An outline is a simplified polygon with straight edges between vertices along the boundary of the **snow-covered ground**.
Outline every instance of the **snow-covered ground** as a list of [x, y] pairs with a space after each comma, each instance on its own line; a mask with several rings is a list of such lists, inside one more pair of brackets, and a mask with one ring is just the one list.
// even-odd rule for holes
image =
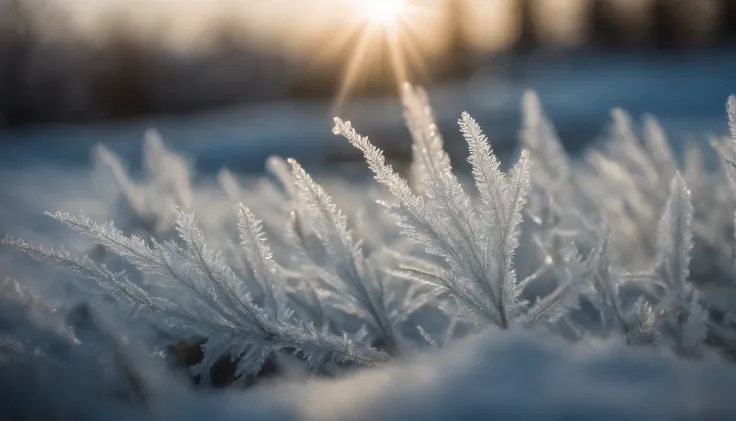
[[590, 343], [573, 350], [553, 338], [535, 337], [525, 334], [502, 334], [475, 337], [455, 345], [441, 354], [424, 356], [407, 364], [398, 364], [350, 377], [338, 382], [316, 382], [311, 384], [268, 387], [246, 398], [239, 395], [223, 396], [199, 404], [195, 409], [188, 405], [176, 411], [174, 418], [192, 420], [217, 414], [223, 420], [237, 420], [245, 414], [256, 414], [264, 420], [420, 420], [431, 421], [492, 419], [510, 421], [553, 420], [575, 421], [580, 420], [727, 420], [736, 416], [736, 407], [729, 389], [736, 383], [736, 372], [718, 363], [685, 364], [672, 358], [600, 343]]
[[[495, 329], [418, 356], [410, 354], [381, 367], [347, 375], [339, 380], [303, 379], [267, 384], [249, 391], [207, 392], [178, 388], [173, 379], [154, 369], [147, 373], [151, 386], [158, 386], [154, 405], [143, 413], [126, 404], [98, 405], [95, 381], [79, 384], [67, 367], [54, 366], [48, 377], [37, 377], [32, 364], [0, 372], [0, 420], [17, 408], [44, 420], [45, 408], [58, 408], [86, 419], [261, 420], [464, 420], [487, 419], [510, 420], [711, 420], [736, 418], [736, 402], [732, 398], [736, 377], [733, 365], [707, 351], [700, 361], [683, 360], [667, 350], [668, 346], [638, 348], [624, 345], [621, 339], [584, 338], [574, 345], [542, 332], [507, 332]], [[159, 130], [170, 147], [196, 162], [197, 176], [192, 185], [197, 216], [220, 228], [236, 230], [228, 200], [215, 181], [216, 172], [226, 166], [243, 182], [243, 201], [264, 219], [282, 217], [257, 179], [269, 154], [296, 157], [309, 172], [320, 173], [339, 168], [338, 176], [347, 180], [354, 174], [333, 165], [347, 161], [362, 162], [362, 158], [348, 142], [331, 134], [333, 106], [326, 102], [286, 102], [254, 108], [235, 108], [182, 117], [160, 117], [136, 121], [78, 126], [50, 126], [0, 134], [0, 232], [46, 244], [65, 245], [74, 252], [90, 251], [91, 244], [42, 212], [81, 209], [95, 221], [115, 217], [110, 188], [90, 167], [92, 146], [102, 141], [135, 169], [141, 167], [141, 138], [147, 127]], [[736, 57], [717, 52], [656, 59], [626, 56], [587, 57], [536, 66], [509, 64], [466, 81], [435, 87], [429, 93], [450, 152], [459, 163], [468, 156], [455, 122], [463, 109], [472, 113], [487, 131], [497, 152], [515, 150], [520, 124], [520, 101], [525, 88], [535, 88], [568, 149], [577, 150], [597, 138], [609, 122], [608, 110], [618, 105], [636, 116], [645, 112], [655, 114], [673, 139], [706, 139], [705, 133], [727, 133], [724, 105], [728, 95], [735, 92]], [[46, 305], [65, 311], [78, 302], [95, 296], [73, 277], [34, 262], [3, 244], [0, 248], [0, 279], [10, 275], [43, 298]], [[348, 104], [340, 113], [395, 158], [408, 159], [411, 142], [396, 99], [369, 99]], [[340, 201], [343, 196], [372, 202], [374, 191], [361, 184], [329, 183], [335, 178], [318, 178], [352, 219], [355, 212]], [[702, 199], [730, 206], [729, 191], [720, 178], [716, 189], [693, 190], [693, 200]], [[725, 228], [719, 214], [706, 221], [694, 205], [707, 234]], [[665, 196], [651, 200], [659, 205], [667, 199], [669, 179], [651, 189]], [[661, 213], [640, 216], [652, 232]], [[0, 317], [0, 335], [17, 328]], [[12, 387], [13, 376], [29, 380]], [[618, 184], [605, 193], [617, 198]], [[722, 220], [733, 221], [730, 207]], [[36, 398], [49, 405], [36, 405]]]

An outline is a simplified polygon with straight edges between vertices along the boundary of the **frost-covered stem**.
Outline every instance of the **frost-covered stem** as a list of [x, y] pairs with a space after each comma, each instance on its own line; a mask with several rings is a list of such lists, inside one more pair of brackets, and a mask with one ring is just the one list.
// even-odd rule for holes
[[[378, 280], [363, 256], [363, 250], [360, 241], [354, 241], [352, 234], [348, 228], [347, 219], [344, 215], [334, 204], [328, 193], [316, 182], [312, 178], [296, 160], [289, 159], [295, 184], [305, 200], [309, 205], [312, 216], [313, 227], [333, 259], [337, 268], [338, 276], [342, 275], [343, 281], [350, 284], [354, 288], [352, 292], [368, 313], [374, 324], [381, 332], [392, 354], [396, 354], [398, 350], [398, 343], [394, 336], [392, 324], [386, 315], [384, 291], [382, 283]], [[378, 291], [378, 298], [368, 290], [367, 281]]]
[[613, 310], [613, 313], [617, 323], [619, 326], [624, 337], [629, 338], [631, 330], [622, 312], [619, 301], [616, 297], [611, 296], [608, 294], [604, 294], [604, 299]]
[[397, 356], [399, 352], [399, 347], [394, 334], [390, 321], [384, 317], [386, 313], [384, 303], [383, 305], [384, 293], [382, 282], [377, 282], [377, 286], [380, 290], [381, 306], [381, 312], [376, 308], [376, 304], [372, 298], [366, 287], [359, 277], [358, 277], [354, 262], [353, 260], [352, 269], [352, 276], [354, 276], [363, 300], [371, 316], [382, 331], [384, 337], [387, 341], [386, 348], [387, 353], [392, 356]]
[[503, 301], [502, 297], [499, 303], [500, 324], [499, 327], [504, 330], [508, 329], [509, 325], [508, 318], [505, 307]]

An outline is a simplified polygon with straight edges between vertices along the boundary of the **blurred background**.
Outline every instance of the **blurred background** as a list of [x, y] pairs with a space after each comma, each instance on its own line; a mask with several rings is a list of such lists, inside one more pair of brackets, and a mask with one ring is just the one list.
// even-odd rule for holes
[[[334, 160], [351, 159], [329, 140], [330, 118], [335, 113], [355, 120], [356, 125], [381, 138], [385, 148], [399, 156], [408, 152], [408, 139], [398, 141], [402, 120], [396, 99], [399, 85], [404, 79], [428, 87], [444, 131], [455, 132], [454, 121], [462, 110], [474, 112], [498, 142], [512, 144], [518, 130], [520, 97], [524, 89], [535, 88], [571, 150], [594, 138], [605, 127], [608, 109], [619, 105], [636, 115], [650, 111], [671, 128], [692, 133], [725, 131], [724, 101], [736, 88], [731, 81], [736, 69], [736, 0], [713, 0], [0, 0], [0, 160], [10, 166], [22, 153], [28, 159], [87, 159], [86, 151], [61, 153], [28, 146], [30, 142], [52, 142], [69, 148], [95, 141], [112, 142], [119, 152], [133, 156], [144, 128], [155, 125], [174, 144], [195, 154], [201, 166], [257, 166], [270, 153], [305, 155], [321, 141], [320, 157]], [[223, 154], [248, 144], [248, 157]]]

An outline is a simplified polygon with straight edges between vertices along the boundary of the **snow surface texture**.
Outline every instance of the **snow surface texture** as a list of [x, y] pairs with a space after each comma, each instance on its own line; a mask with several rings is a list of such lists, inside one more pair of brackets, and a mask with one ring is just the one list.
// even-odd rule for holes
[[528, 334], [511, 334], [494, 337], [488, 335], [469, 339], [445, 350], [441, 354], [421, 357], [412, 362], [373, 370], [336, 382], [319, 381], [304, 385], [284, 385], [257, 391], [243, 402], [242, 396], [230, 396], [211, 400], [199, 411], [223, 414], [223, 419], [236, 419], [256, 407], [266, 414], [265, 419], [351, 420], [478, 420], [483, 419], [518, 420], [554, 419], [559, 420], [667, 420], [732, 419], [736, 410], [729, 388], [736, 379], [732, 369], [717, 363], [684, 364], [669, 357], [634, 352], [620, 347], [611, 349], [609, 344], [586, 344], [573, 350], [553, 338], [532, 336]]
[[[219, 189], [197, 181], [188, 162], [165, 148], [161, 137], [150, 131], [144, 142], [145, 179], [128, 174], [122, 161], [104, 146], [96, 147], [94, 180], [103, 194], [94, 197], [73, 175], [55, 174], [67, 194], [46, 196], [61, 211], [47, 214], [92, 240], [92, 244], [57, 228], [8, 226], [10, 236], [2, 245], [3, 276], [13, 276], [3, 280], [0, 313], [0, 375], [9, 397], [1, 415], [38, 419], [97, 418], [110, 410], [121, 419], [239, 419], [245, 416], [257, 419], [537, 419], [712, 419], [736, 415], [729, 392], [736, 379], [732, 367], [736, 342], [733, 260], [735, 196], [735, 140], [714, 138], [712, 152], [723, 165], [709, 170], [701, 146], [672, 149], [655, 119], [646, 116], [640, 129], [622, 110], [613, 110], [609, 140], [577, 161], [567, 156], [533, 92], [524, 94], [524, 121], [519, 159], [503, 167], [478, 123], [465, 112], [458, 122], [469, 149], [470, 176], [453, 171], [425, 91], [407, 85], [403, 93], [404, 115], [413, 139], [413, 160], [406, 179], [392, 169], [382, 152], [348, 122], [336, 118], [334, 130], [361, 151], [382, 188], [332, 179], [316, 180], [296, 161], [273, 157], [266, 162], [271, 178], [240, 179], [224, 169], [218, 176]], [[173, 344], [191, 340], [200, 357], [177, 366]], [[31, 264], [9, 246], [67, 271], [60, 274]], [[9, 220], [36, 221], [7, 207], [2, 210]], [[736, 98], [729, 101], [729, 122], [736, 135]], [[8, 172], [19, 181], [17, 200], [30, 181], [21, 174]], [[234, 389], [215, 393], [208, 386]], [[55, 237], [56, 247], [48, 248], [48, 237]]]

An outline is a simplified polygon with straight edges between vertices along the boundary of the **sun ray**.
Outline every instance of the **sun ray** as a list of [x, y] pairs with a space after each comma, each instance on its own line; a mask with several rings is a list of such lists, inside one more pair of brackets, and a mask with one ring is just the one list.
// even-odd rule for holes
[[315, 63], [332, 60], [349, 46], [353, 40], [361, 36], [362, 36], [363, 30], [362, 26], [358, 24], [353, 24], [348, 27], [343, 35], [334, 37], [316, 54], [311, 58], [310, 62]]
[[401, 37], [398, 39], [400, 52], [404, 57], [402, 57], [405, 63], [407, 70], [407, 79], [411, 76], [419, 76], [424, 77], [427, 73], [427, 67], [426, 56], [423, 52], [421, 46], [422, 42], [417, 36], [417, 31], [413, 29], [410, 25], [406, 25]]
[[[442, 14], [437, 0], [343, 0], [351, 8], [347, 16], [348, 20], [359, 23], [359, 35], [357, 41], [352, 37], [340, 37], [331, 41], [332, 45], [350, 45], [351, 50], [345, 65], [345, 69], [335, 101], [334, 110], [340, 109], [359, 83], [372, 78], [386, 77], [393, 78], [391, 82], [398, 91], [403, 83], [411, 80], [415, 74], [426, 76], [426, 60], [428, 54], [437, 54], [442, 34], [441, 24]], [[387, 73], [371, 74], [378, 68], [385, 69]], [[337, 51], [340, 47], [330, 47], [329, 52]], [[386, 60], [386, 64], [379, 63], [378, 60]]]
[[393, 71], [398, 90], [406, 82], [409, 80], [408, 72], [404, 56], [402, 53], [401, 43], [395, 32], [388, 35], [387, 43], [390, 56], [390, 62]]
[[336, 112], [342, 108], [347, 97], [351, 92], [360, 73], [361, 67], [364, 62], [368, 57], [366, 53], [370, 44], [371, 34], [367, 31], [363, 31], [347, 63], [347, 68], [345, 72], [335, 101], [334, 110]]

